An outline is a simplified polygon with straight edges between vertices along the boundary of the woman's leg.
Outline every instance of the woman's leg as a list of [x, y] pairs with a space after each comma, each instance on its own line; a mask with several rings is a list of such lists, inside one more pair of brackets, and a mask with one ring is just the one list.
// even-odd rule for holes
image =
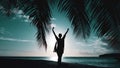
[[58, 62], [60, 65], [62, 58], [62, 53], [58, 53], [57, 51], [58, 58]]

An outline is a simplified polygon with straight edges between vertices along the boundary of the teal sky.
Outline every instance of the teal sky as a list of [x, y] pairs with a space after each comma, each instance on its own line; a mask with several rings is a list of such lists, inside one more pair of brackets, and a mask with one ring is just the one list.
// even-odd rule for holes
[[[55, 52], [54, 54], [53, 51], [54, 45], [56, 41], [54, 37], [52, 32], [50, 30], [50, 32], [47, 36], [47, 38], [48, 48], [46, 52], [43, 47], [39, 48], [35, 38], [36, 36], [36, 31], [37, 33], [36, 27], [29, 23], [32, 21], [27, 18], [30, 16], [22, 15], [22, 10], [18, 10], [18, 12], [15, 11], [18, 9], [13, 9], [15, 10], [11, 10], [15, 13], [15, 15], [8, 17], [5, 15], [0, 15], [0, 56], [56, 56]], [[52, 28], [54, 25], [56, 34], [60, 33], [64, 34], [67, 28], [70, 28], [70, 30], [67, 35], [66, 37], [65, 44], [65, 52], [64, 56], [97, 56], [101, 54], [112, 52], [113, 52], [113, 50], [109, 48], [110, 49], [107, 49], [108, 45], [106, 42], [101, 41], [101, 39], [95, 36], [94, 33], [91, 33], [91, 35], [87, 42], [81, 39], [76, 39], [74, 35], [73, 34], [70, 22], [69, 21], [65, 16], [65, 14], [61, 13], [60, 13], [54, 9], [52, 11], [53, 14], [51, 20], [52, 25], [51, 23]]]

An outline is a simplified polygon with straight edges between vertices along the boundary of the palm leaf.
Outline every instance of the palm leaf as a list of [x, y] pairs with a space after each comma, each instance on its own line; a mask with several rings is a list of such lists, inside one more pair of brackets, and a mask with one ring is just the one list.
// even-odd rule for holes
[[[109, 40], [110, 44], [108, 44], [113, 46], [120, 38], [119, 32], [120, 33], [118, 26], [119, 27], [118, 21], [119, 22], [120, 22], [119, 17], [120, 19], [120, 13], [119, 15], [118, 9], [114, 8], [119, 6], [117, 5], [120, 4], [120, 0], [118, 3], [118, 1], [110, 2], [111, 0], [108, 1], [106, 0], [101, 1], [103, 0], [91, 0], [93, 1], [88, 0], [84, 2], [87, 4], [85, 4], [86, 6], [86, 11], [91, 24], [90, 23], [91, 27], [91, 31], [97, 34], [98, 37], [103, 37], [103, 38], [105, 37], [108, 42]], [[109, 38], [109, 39], [106, 38], [110, 37]]]
[[[50, 23], [49, 23], [51, 16], [50, 10], [47, 0], [32, 0], [34, 1], [27, 3], [29, 2], [24, 2], [26, 3], [24, 8], [24, 12], [30, 15], [30, 18], [33, 18], [32, 22], [37, 28], [37, 38], [36, 36], [38, 43], [39, 41], [40, 45], [46, 46], [44, 47], [47, 48], [46, 36], [46, 32], [50, 31], [49, 30], [49, 27]], [[29, 12], [30, 11], [32, 12]]]
[[1, 0], [0, 2], [0, 6], [1, 4], [4, 8], [4, 12], [5, 11], [7, 16], [10, 16], [11, 12], [11, 9], [15, 8], [13, 7], [18, 7], [17, 2], [17, 0]]
[[84, 1], [85, 0], [59, 0], [58, 5], [58, 10], [61, 12], [65, 12], [67, 17], [68, 17], [71, 22], [71, 24], [73, 28], [73, 30], [76, 35], [76, 37], [80, 36], [79, 39], [80, 37], [87, 38], [89, 36], [90, 32], [90, 25], [88, 21], [88, 18], [85, 12]]
[[111, 39], [105, 39], [109, 41], [111, 45], [114, 45], [120, 38], [120, 34], [119, 36], [120, 30], [119, 28], [118, 28], [120, 24], [119, 21], [120, 23], [120, 12], [119, 14], [120, 10], [120, 1], [118, 0], [112, 1], [114, 0], [58, 0], [60, 1], [55, 1], [57, 2], [58, 10], [61, 12], [65, 12], [71, 22], [72, 26], [73, 26], [74, 32], [76, 35], [77, 36], [83, 37], [84, 38], [89, 37], [90, 33], [92, 32], [97, 33], [95, 34], [99, 37], [111, 37]]

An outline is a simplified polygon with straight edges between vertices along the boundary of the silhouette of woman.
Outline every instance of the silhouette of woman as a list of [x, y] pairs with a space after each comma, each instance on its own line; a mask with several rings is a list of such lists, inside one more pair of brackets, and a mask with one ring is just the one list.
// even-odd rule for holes
[[66, 36], [67, 32], [68, 34], [69, 28], [67, 30], [63, 36], [63, 38], [61, 33], [59, 33], [58, 38], [54, 31], [54, 27], [53, 26], [52, 30], [55, 37], [57, 41], [57, 47], [56, 44], [54, 50], [55, 48], [55, 52], [57, 52], [58, 60], [58, 64], [62, 63], [61, 62], [61, 59], [64, 52], [64, 40]]

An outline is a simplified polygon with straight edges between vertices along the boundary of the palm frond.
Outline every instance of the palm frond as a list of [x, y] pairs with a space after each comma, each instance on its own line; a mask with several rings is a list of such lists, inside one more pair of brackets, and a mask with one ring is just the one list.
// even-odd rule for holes
[[73, 27], [74, 31], [74, 32], [76, 35], [77, 36], [82, 36], [84, 38], [89, 37], [90, 33], [92, 32], [97, 33], [95, 34], [99, 37], [111, 37], [111, 39], [106, 39], [111, 43], [109, 44], [114, 45], [115, 42], [120, 39], [120, 34], [119, 36], [120, 30], [119, 28], [120, 24], [120, 12], [119, 14], [120, 10], [120, 1], [118, 0], [113, 1], [111, 0], [60, 0], [58, 1], [57, 2], [58, 10], [61, 12], [65, 12], [67, 16], [72, 23], [71, 23]]
[[[118, 45], [120, 42], [119, 39], [120, 41], [120, 12], [119, 14], [120, 10], [120, 1], [118, 0], [113, 1], [111, 0], [104, 0], [106, 1], [102, 0], [103, 3], [105, 8], [106, 8], [108, 12], [111, 17], [110, 21], [112, 21], [109, 23], [112, 23], [111, 32], [113, 32], [111, 35], [112, 38], [109, 40], [112, 46], [116, 48], [120, 45]], [[116, 45], [116, 44], [117, 44], [117, 45]]]
[[120, 16], [120, 13], [117, 11], [120, 11], [120, 10], [117, 9], [116, 6], [117, 8], [119, 3], [120, 5], [120, 1], [118, 2], [119, 1], [114, 1], [114, 4], [113, 1], [109, 0], [108, 1], [106, 0], [101, 1], [103, 0], [91, 0], [93, 1], [88, 0], [84, 2], [87, 4], [85, 4], [86, 6], [86, 10], [89, 20], [91, 24], [90, 23], [91, 27], [91, 31], [97, 34], [98, 37], [109, 37], [109, 39], [106, 38], [106, 41], [107, 39], [110, 43], [110, 45], [114, 45], [116, 42], [117, 41], [120, 39], [120, 34], [119, 36], [120, 31], [118, 27], [119, 27], [119, 23], [117, 22], [120, 22], [119, 18], [120, 18], [119, 14]]
[[71, 24], [73, 28], [73, 30], [76, 35], [76, 37], [81, 36], [78, 38], [82, 37], [85, 38], [89, 37], [90, 33], [90, 25], [88, 21], [88, 17], [85, 12], [84, 0], [59, 0], [58, 6], [58, 10], [61, 12], [65, 12], [67, 17], [68, 17], [71, 22]]
[[10, 16], [11, 12], [12, 14], [11, 9], [13, 9], [14, 7], [18, 7], [17, 2], [17, 0], [1, 0], [0, 2], [0, 6], [1, 4], [4, 8], [4, 11], [7, 16]]
[[49, 32], [49, 28], [50, 22], [49, 23], [51, 16], [51, 14], [49, 6], [47, 0], [32, 0], [34, 1], [27, 3], [29, 2], [25, 1], [26, 5], [25, 3], [23, 10], [24, 8], [24, 12], [30, 16], [30, 18], [33, 18], [32, 23], [33, 24], [37, 27], [37, 38], [36, 36], [38, 43], [39, 41], [40, 45], [46, 46], [44, 47], [47, 48], [46, 36], [46, 32]]

